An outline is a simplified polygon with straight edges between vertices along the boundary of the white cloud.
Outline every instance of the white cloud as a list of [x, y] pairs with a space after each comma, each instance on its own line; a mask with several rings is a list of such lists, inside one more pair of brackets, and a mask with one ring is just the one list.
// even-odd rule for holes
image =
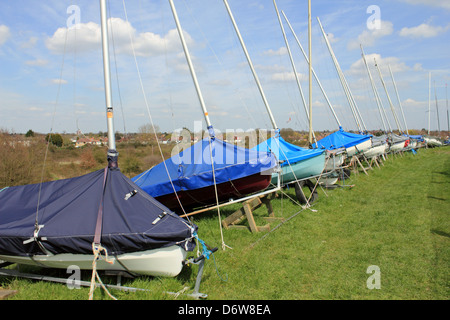
[[38, 42], [38, 38], [36, 37], [30, 37], [30, 39], [28, 41], [21, 44], [21, 48], [28, 49], [35, 47], [35, 46], [37, 43]]
[[[375, 68], [375, 59], [379, 68], [383, 75], [388, 73], [388, 66], [390, 66], [393, 73], [403, 72], [412, 69], [403, 62], [401, 62], [399, 58], [395, 57], [389, 57], [383, 58], [380, 54], [375, 53], [371, 54], [366, 54], [365, 57], [373, 78], [378, 77], [378, 72]], [[364, 63], [362, 57], [352, 64], [349, 69], [348, 74], [356, 76], [360, 76], [367, 77], [367, 70]], [[415, 65], [414, 68], [418, 68], [421, 66]]]
[[[110, 30], [109, 35], [114, 37], [114, 42], [116, 53], [129, 54], [133, 54], [133, 48], [137, 56], [151, 56], [160, 55], [169, 52], [178, 52], [182, 49], [178, 34], [176, 29], [169, 30], [167, 34], [163, 36], [150, 32], [145, 32], [139, 33], [134, 29], [130, 23], [118, 18], [109, 18], [108, 23], [112, 28], [112, 33]], [[52, 37], [47, 38], [46, 43], [47, 48], [54, 53], [63, 54], [67, 36], [67, 43], [76, 43], [76, 47], [78, 52], [95, 50], [100, 48], [101, 38], [101, 29], [99, 25], [93, 22], [80, 23], [77, 28], [60, 28], [54, 33]], [[184, 33], [188, 46], [193, 46], [193, 41], [188, 33]], [[130, 35], [132, 40], [132, 45], [130, 39]]]
[[438, 7], [450, 10], [450, 2], [445, 0], [401, 0], [404, 2], [415, 5], [426, 5], [434, 7]]
[[61, 79], [53, 79], [51, 80], [53, 84], [66, 84], [68, 83], [67, 80]]
[[43, 66], [48, 64], [49, 62], [48, 60], [40, 59], [37, 59], [33, 60], [29, 60], [25, 62], [27, 65], [34, 66]]
[[436, 27], [425, 23], [423, 23], [418, 26], [409, 28], [407, 27], [402, 28], [399, 34], [401, 36], [413, 38], [428, 38], [435, 37], [442, 33], [446, 32], [450, 27], [450, 24], [445, 27], [437, 26]]
[[2, 45], [9, 39], [10, 35], [10, 28], [5, 25], [0, 25], [0, 45]]
[[67, 44], [76, 42], [76, 47], [78, 52], [87, 51], [94, 49], [99, 47], [101, 36], [100, 26], [98, 24], [91, 22], [79, 24], [77, 28], [72, 28], [68, 30], [67, 28], [58, 28], [52, 37], [46, 39], [45, 43], [47, 48], [54, 53], [59, 54], [64, 52], [64, 50], [67, 50]]
[[42, 108], [37, 107], [33, 106], [31, 107], [29, 107], [28, 110], [31, 111], [44, 111], [44, 109]]
[[[296, 80], [295, 75], [293, 71], [289, 72], [277, 72], [272, 74], [271, 79], [275, 81], [282, 81], [280, 82], [287, 81], [294, 81]], [[304, 75], [300, 73], [297, 73], [297, 75], [300, 81], [305, 80], [308, 78]]]
[[333, 33], [327, 33], [327, 37], [329, 42], [331, 43], [335, 43], [339, 41], [339, 38], [336, 38]]
[[275, 56], [284, 55], [288, 53], [287, 48], [283, 46], [284, 47], [281, 47], [277, 50], [273, 50], [271, 49], [264, 52], [264, 55], [273, 56]]
[[376, 40], [389, 35], [393, 33], [393, 26], [392, 22], [388, 21], [381, 20], [381, 26], [379, 29], [365, 30], [358, 36], [356, 40], [349, 41], [348, 46], [348, 50], [358, 49], [361, 43], [365, 47], [369, 47], [374, 45]]
[[417, 101], [411, 98], [408, 98], [402, 102], [402, 106], [405, 108], [410, 109], [417, 109], [422, 110], [428, 105], [428, 101]]

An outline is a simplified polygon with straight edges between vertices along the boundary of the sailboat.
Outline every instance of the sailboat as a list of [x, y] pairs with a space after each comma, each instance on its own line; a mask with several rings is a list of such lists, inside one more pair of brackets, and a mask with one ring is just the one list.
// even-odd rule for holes
[[[100, 1], [103, 59], [108, 133], [108, 164], [105, 168], [79, 177], [30, 185], [8, 187], [0, 190], [0, 259], [7, 262], [53, 268], [67, 268], [73, 264], [82, 269], [93, 269], [93, 263], [96, 262], [96, 270], [107, 270], [124, 271], [134, 274], [172, 277], [178, 275], [182, 269], [187, 252], [194, 250], [197, 227], [174, 213], [150, 196], [120, 172], [114, 137], [109, 66], [108, 43], [105, 0]], [[109, 259], [99, 259], [100, 255]]]
[[[320, 175], [324, 169], [326, 153], [324, 149], [306, 149], [289, 143], [282, 138], [279, 130], [254, 67], [238, 27], [236, 23], [227, 0], [223, 0], [229, 16], [234, 28], [260, 93], [275, 132], [274, 136], [254, 147], [253, 150], [258, 151], [273, 152], [280, 164], [280, 170], [272, 174], [271, 183], [276, 186], [280, 184], [284, 185], [294, 183], [300, 180]], [[274, 0], [275, 9], [276, 4]]]
[[271, 175], [277, 165], [274, 154], [269, 151], [260, 152], [236, 146], [217, 138], [214, 132], [190, 56], [173, 1], [169, 1], [188, 65], [197, 93], [207, 127], [209, 136], [176, 155], [132, 178], [135, 183], [152, 196], [180, 214], [185, 212], [185, 209], [215, 205], [221, 202], [227, 201], [265, 190], [271, 183]]

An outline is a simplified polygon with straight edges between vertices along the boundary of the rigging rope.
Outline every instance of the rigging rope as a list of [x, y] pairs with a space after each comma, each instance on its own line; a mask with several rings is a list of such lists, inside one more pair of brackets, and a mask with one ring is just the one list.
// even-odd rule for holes
[[[155, 137], [161, 157], [162, 157], [164, 166], [170, 182], [173, 190], [176, 196], [178, 202], [185, 216], [186, 214], [185, 210], [181, 202], [174, 186], [168, 170], [167, 166], [165, 162], [165, 158], [162, 151], [157, 135], [152, 115], [151, 114], [142, 79], [142, 78], [137, 60], [136, 55], [134, 44], [131, 32], [131, 30], [128, 30], [129, 35], [130, 39], [130, 42], [137, 71], [140, 84], [141, 90], [143, 94], [144, 101], [147, 111]], [[125, 17], [128, 25], [129, 23], [128, 16], [125, 1], [122, 0]], [[191, 224], [193, 223], [187, 218]]]
[[[118, 72], [117, 61], [115, 44], [114, 37], [113, 24], [111, 18], [110, 19], [110, 30], [112, 43], [114, 59], [115, 70], [117, 85], [117, 90], [119, 99], [120, 109], [121, 110], [125, 137], [127, 137], [128, 136], [126, 128], [126, 123], [124, 114], [123, 107], [122, 99], [120, 89]], [[111, 17], [110, 9], [111, 5], [108, 5], [109, 15]]]
[[52, 117], [50, 131], [48, 134], [48, 139], [41, 173], [41, 177], [39, 185], [37, 204], [36, 208], [35, 221], [35, 234], [40, 230], [38, 219], [39, 221], [39, 214], [42, 186], [44, 179], [45, 169], [48, 155], [49, 147], [52, 142], [52, 137], [53, 129], [55, 118], [56, 110], [58, 106], [59, 102], [59, 98], [62, 84], [63, 83], [62, 79], [65, 61], [67, 43], [69, 28], [66, 29], [64, 44], [63, 49], [63, 54], [60, 71], [60, 75], [58, 83], [58, 87]]
[[211, 162], [213, 179], [215, 192], [217, 209], [219, 222], [219, 226], [221, 234], [222, 248], [224, 250], [225, 250], [227, 246], [228, 248], [232, 249], [230, 246], [226, 245], [224, 241], [222, 224], [220, 211], [218, 194], [215, 176], [214, 161], [212, 153], [212, 147], [211, 142], [212, 138], [210, 136], [209, 138], [209, 142]]

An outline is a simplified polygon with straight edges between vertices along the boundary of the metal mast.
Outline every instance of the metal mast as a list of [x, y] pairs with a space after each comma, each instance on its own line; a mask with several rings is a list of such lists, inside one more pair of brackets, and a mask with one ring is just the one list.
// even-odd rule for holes
[[311, 2], [312, 1], [308, 0], [308, 38], [309, 46], [308, 44], [309, 58], [309, 110], [309, 143], [312, 144], [312, 63], [311, 56], [312, 58], [311, 37]]
[[[325, 92], [322, 85], [315, 72], [313, 67], [311, 67], [312, 73], [315, 78], [317, 82], [332, 113], [334, 118], [337, 123], [339, 128], [341, 128], [341, 125], [339, 120], [330, 101], [329, 101], [328, 97]], [[303, 56], [304, 56], [307, 63], [309, 64], [309, 60], [307, 55], [300, 42], [290, 23], [285, 14], [283, 10], [282, 12], [283, 16], [287, 23], [298, 45], [302, 52]]]
[[[304, 96], [303, 91], [301, 87], [300, 80], [298, 76], [293, 57], [290, 48], [286, 35], [277, 6], [275, 0], [273, 0], [273, 2], [278, 19], [282, 32], [285, 43], [289, 56], [298, 88], [300, 92], [301, 97], [305, 111], [306, 115], [309, 121], [310, 116], [310, 112], [308, 112], [308, 110]], [[311, 127], [311, 123], [309, 123], [312, 133], [314, 141], [315, 142], [316, 142], [316, 138], [314, 132]]]
[[388, 63], [388, 66], [390, 73], [394, 86], [398, 101], [402, 115], [405, 126], [405, 129], [408, 136], [409, 134], [408, 129], [405, 117], [402, 106], [401, 101], [399, 97], [398, 91], [397, 88], [393, 75], [390, 65]]
[[200, 103], [210, 136], [214, 139], [214, 131], [211, 123], [209, 117], [203, 97], [197, 78], [196, 73], [194, 69], [190, 55], [183, 33], [178, 17], [173, 1], [174, 0], [169, 0], [169, 1], [174, 18], [185, 55], [189, 68], [196, 90], [198, 98]]
[[107, 114], [107, 121], [108, 143], [108, 148], [110, 153], [116, 153], [116, 148], [114, 131], [112, 99], [111, 86], [110, 68], [109, 53], [108, 38], [107, 23], [106, 4], [106, 0], [100, 0], [101, 26], [102, 47], [103, 57], [104, 80], [105, 86], [105, 94]]
[[366, 60], [364, 51], [361, 43], [360, 46], [362, 54], [362, 58], [367, 70], [371, 84], [372, 88], [374, 92], [375, 98], [378, 108], [382, 122], [384, 129], [385, 133], [387, 133], [386, 123], [385, 123], [383, 115], [382, 110], [381, 100], [379, 96], [375, 85], [369, 68]]
[[223, 0], [224, 3], [231, 20], [234, 28], [236, 32], [241, 45], [251, 70], [254, 78], [259, 90], [261, 95], [273, 127], [277, 132], [278, 130], [278, 126], [277, 126], [269, 105], [261, 85], [259, 79], [253, 66], [252, 62], [245, 45], [239, 30], [232, 13], [227, 1], [228, 0]]
[[391, 100], [388, 92], [384, 81], [382, 75], [375, 58], [374, 59], [376, 68], [377, 68], [381, 81], [386, 93], [390, 106], [392, 112], [394, 117], [394, 119], [397, 125], [397, 127], [400, 133], [402, 132], [402, 130], [396, 114]]

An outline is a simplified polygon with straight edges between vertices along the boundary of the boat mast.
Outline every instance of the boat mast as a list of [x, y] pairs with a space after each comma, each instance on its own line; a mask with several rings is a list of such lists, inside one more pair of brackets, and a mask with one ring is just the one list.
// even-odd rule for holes
[[236, 32], [241, 45], [249, 65], [261, 95], [273, 127], [277, 133], [279, 131], [278, 126], [277, 126], [269, 105], [257, 75], [245, 45], [234, 18], [230, 8], [228, 4], [227, 0], [223, 0], [224, 3], [231, 20], [234, 28]]
[[440, 137], [440, 126], [439, 113], [437, 97], [436, 90], [436, 85], [434, 80], [434, 87], [435, 99], [437, 115], [438, 130], [438, 134]]
[[402, 115], [405, 127], [406, 133], [408, 136], [409, 134], [405, 117], [402, 106], [401, 101], [399, 97], [398, 91], [397, 88], [393, 75], [390, 65], [389, 63], [388, 66], [390, 73], [394, 86], [398, 101]]
[[[330, 101], [329, 101], [328, 97], [325, 92], [321, 83], [317, 76], [313, 67], [311, 66], [312, 73], [316, 80], [321, 90], [334, 117], [337, 123], [339, 128], [341, 128], [341, 125], [339, 120]], [[299, 40], [291, 25], [284, 12], [285, 11], [281, 11], [283, 15], [283, 16], [287, 23], [298, 45], [301, 50], [304, 57], [307, 63], [309, 64], [309, 60], [308, 57]]]
[[308, 41], [309, 61], [308, 65], [309, 67], [309, 140], [310, 146], [312, 143], [312, 62], [311, 58], [312, 58], [311, 37], [311, 2], [312, 1], [308, 0]]
[[431, 102], [431, 72], [429, 72], [429, 91], [428, 108], [428, 136], [430, 133], [430, 126], [431, 112], [430, 108]]
[[447, 118], [448, 130], [450, 133], [450, 126], [449, 117], [448, 102], [447, 86], [447, 82], [446, 85], [446, 100], [447, 114]]
[[376, 68], [377, 68], [381, 81], [387, 96], [390, 107], [394, 117], [394, 119], [397, 125], [397, 127], [400, 133], [402, 132], [402, 130], [396, 114], [391, 100], [388, 92], [384, 81], [382, 75], [375, 58], [374, 59]]
[[374, 92], [375, 98], [378, 108], [382, 122], [384, 129], [385, 133], [387, 133], [386, 123], [385, 123], [382, 111], [381, 100], [379, 96], [370, 71], [366, 60], [364, 51], [361, 43], [360, 46], [362, 54], [362, 58], [366, 67], [368, 73], [372, 88]]
[[105, 94], [107, 114], [108, 149], [108, 153], [117, 154], [116, 149], [114, 130], [112, 98], [111, 87], [110, 67], [109, 54], [108, 38], [107, 23], [106, 4], [106, 0], [100, 0], [101, 26], [102, 47], [103, 57], [104, 80], [105, 86]]
[[210, 121], [209, 117], [203, 97], [192, 62], [190, 55], [184, 36], [178, 17], [173, 1], [174, 0], [169, 0], [169, 1], [174, 18], [185, 55], [189, 68], [196, 90], [197, 94], [203, 113], [206, 122], [210, 137], [214, 139], [214, 130]]
[[318, 22], [323, 36], [331, 57], [335, 66], [340, 81], [347, 99], [354, 118], [359, 131], [362, 133], [363, 131], [362, 125], [357, 113], [356, 106], [353, 99], [349, 88], [341, 69], [333, 50], [324, 30], [319, 18], [317, 17]]
[[[277, 6], [275, 0], [273, 0], [273, 2], [275, 9], [282, 32], [283, 36], [289, 56], [290, 60], [293, 70], [297, 85], [299, 89], [303, 104], [308, 120], [309, 120], [310, 116], [310, 111], [309, 113], [307, 107], [306, 103], [299, 79], [295, 65], [290, 48], [286, 35]], [[311, 129], [313, 136], [314, 142], [316, 142], [316, 138], [313, 130]], [[309, 123], [310, 127], [311, 128], [312, 123]]]

